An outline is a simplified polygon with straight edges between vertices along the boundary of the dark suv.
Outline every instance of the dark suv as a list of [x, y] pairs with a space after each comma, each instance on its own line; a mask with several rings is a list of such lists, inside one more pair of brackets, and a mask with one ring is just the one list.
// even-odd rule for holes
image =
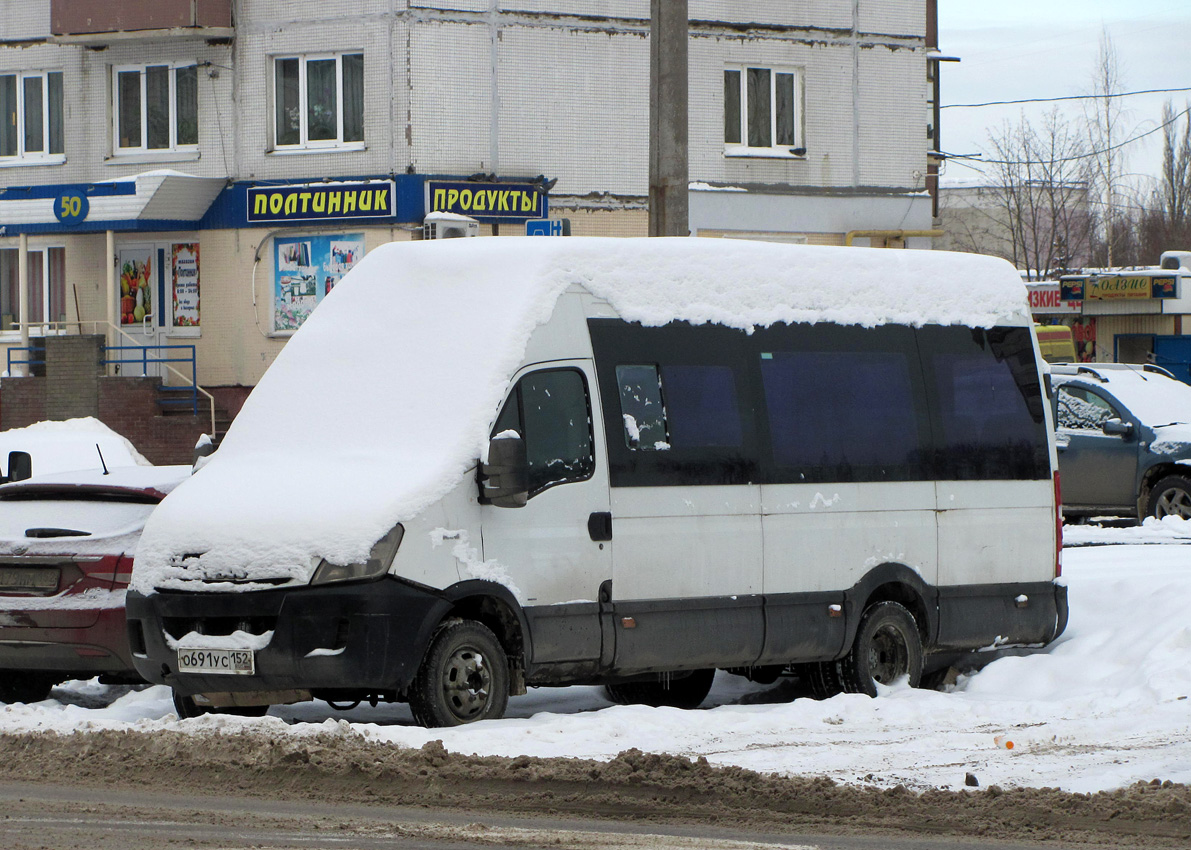
[[1171, 515], [1191, 520], [1191, 388], [1159, 367], [1124, 364], [1054, 364], [1050, 370], [1056, 405], [1057, 442], [1064, 516], [1070, 517], [1105, 516], [1160, 517]]

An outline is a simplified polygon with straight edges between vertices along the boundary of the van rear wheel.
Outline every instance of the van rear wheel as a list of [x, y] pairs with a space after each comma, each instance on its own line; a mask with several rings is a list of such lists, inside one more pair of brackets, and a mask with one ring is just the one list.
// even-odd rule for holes
[[671, 707], [683, 709], [695, 709], [705, 700], [711, 689], [715, 673], [714, 669], [695, 671], [680, 678], [667, 677], [649, 681], [637, 681], [609, 684], [605, 686], [606, 695], [612, 702], [622, 705], [636, 704], [657, 707]]
[[876, 684], [888, 686], [905, 676], [911, 687], [918, 687], [922, 677], [923, 653], [921, 640], [916, 623], [911, 613], [899, 603], [888, 601], [877, 603], [869, 607], [861, 618], [851, 651], [837, 664], [844, 692], [866, 694], [872, 697], [877, 695]]
[[486, 719], [496, 719], [503, 716], [508, 703], [510, 678], [507, 655], [492, 631], [479, 622], [458, 620], [441, 629], [433, 639], [408, 694], [409, 704], [416, 720], [425, 727], [451, 727]]

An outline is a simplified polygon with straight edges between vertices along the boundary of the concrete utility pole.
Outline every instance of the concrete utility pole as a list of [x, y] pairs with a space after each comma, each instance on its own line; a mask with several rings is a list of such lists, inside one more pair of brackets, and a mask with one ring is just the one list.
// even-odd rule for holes
[[649, 236], [689, 236], [688, 139], [688, 0], [651, 0], [650, 71], [650, 158], [649, 181]]

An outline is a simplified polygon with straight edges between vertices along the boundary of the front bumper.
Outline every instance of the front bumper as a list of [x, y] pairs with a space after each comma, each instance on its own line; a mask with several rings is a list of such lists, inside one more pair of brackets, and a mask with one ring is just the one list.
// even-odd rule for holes
[[[342, 694], [405, 690], [416, 673], [434, 627], [450, 608], [450, 603], [431, 591], [387, 577], [370, 582], [237, 593], [159, 592], [147, 595], [129, 591], [126, 604], [134, 667], [146, 680], [170, 686], [184, 696], [207, 693], [310, 691]], [[198, 674], [177, 672], [177, 652], [168, 645], [167, 635], [175, 640], [194, 630], [206, 635], [227, 635], [239, 629], [258, 634], [273, 631], [269, 644], [255, 652], [255, 675]]]

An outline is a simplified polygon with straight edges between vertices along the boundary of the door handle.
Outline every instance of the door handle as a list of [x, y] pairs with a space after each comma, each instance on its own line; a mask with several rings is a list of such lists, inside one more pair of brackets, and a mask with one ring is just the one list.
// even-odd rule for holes
[[588, 530], [591, 540], [597, 542], [612, 541], [612, 516], [610, 512], [594, 512], [589, 515], [588, 522]]

